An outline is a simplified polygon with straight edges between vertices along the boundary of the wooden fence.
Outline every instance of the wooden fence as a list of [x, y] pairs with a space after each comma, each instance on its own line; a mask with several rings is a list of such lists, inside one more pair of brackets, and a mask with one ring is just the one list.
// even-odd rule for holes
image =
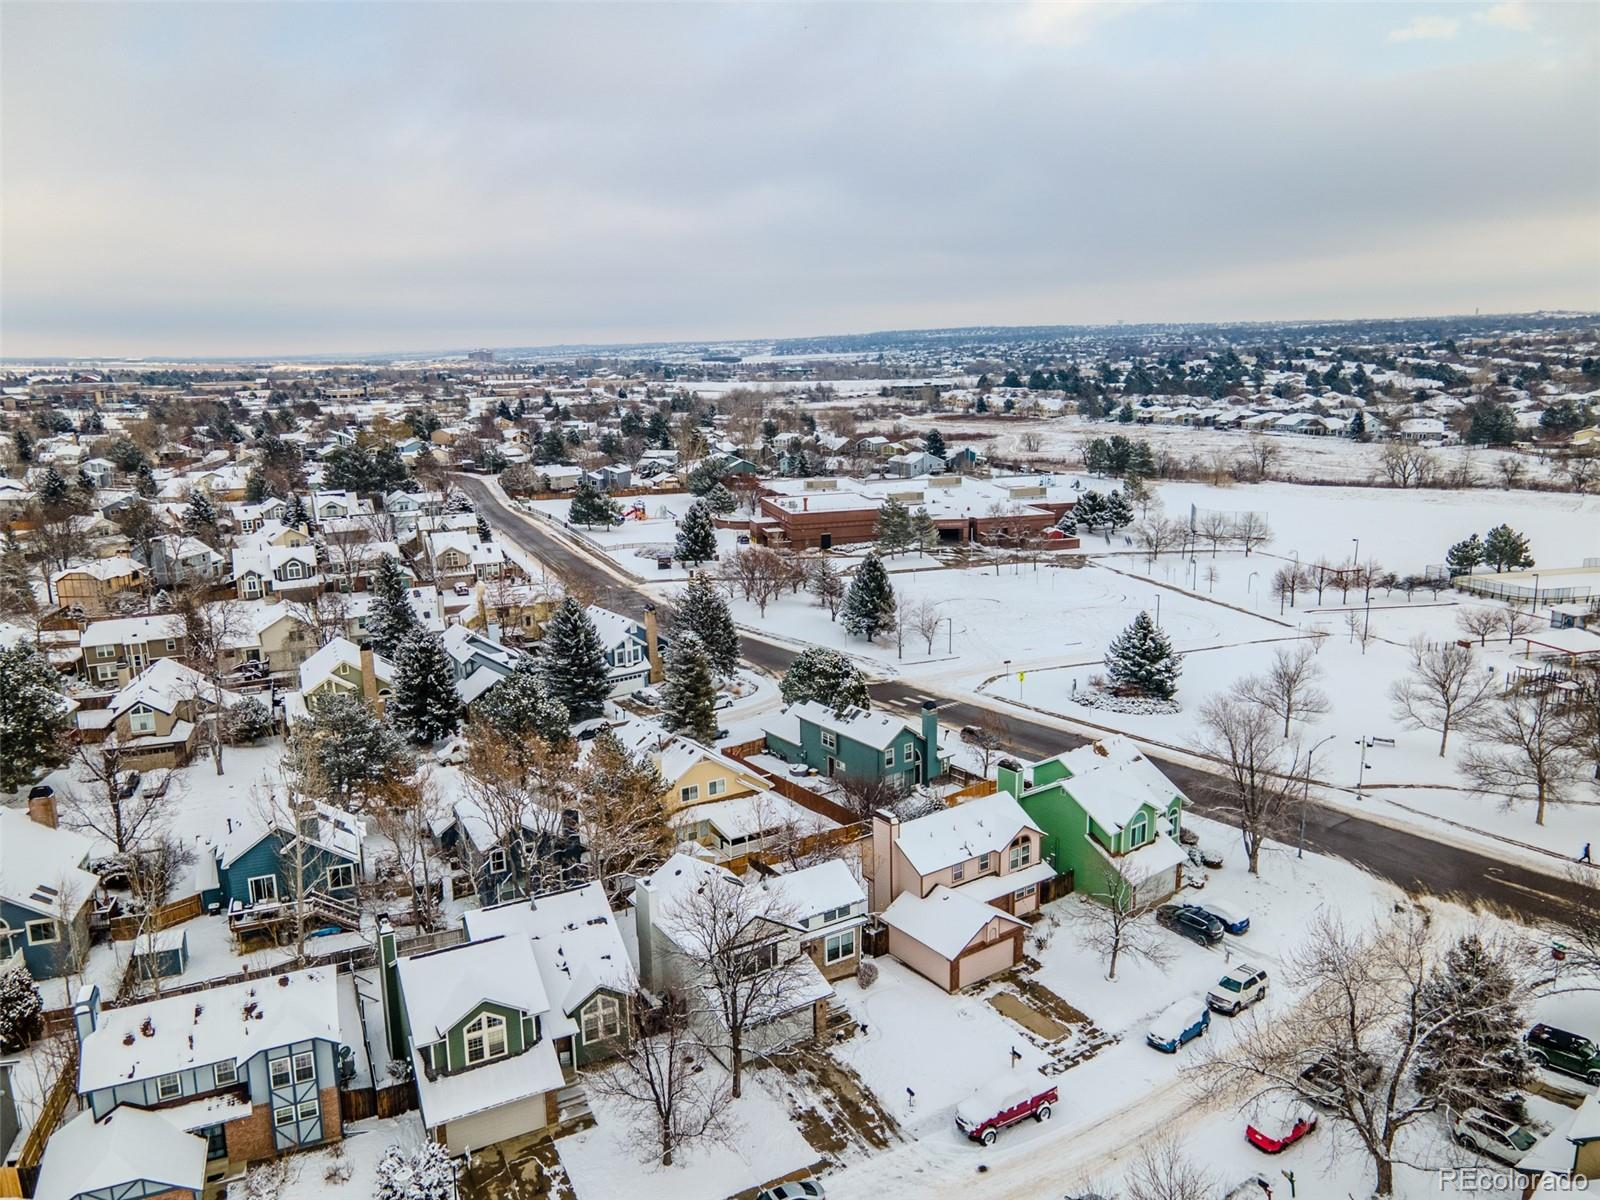
[[968, 785], [946, 796], [946, 802], [952, 806], [964, 800], [984, 797], [995, 794], [998, 789], [998, 782], [993, 779], [984, 779]]
[[[204, 911], [199, 893], [169, 903], [156, 910], [153, 918], [156, 931], [166, 929], [199, 917]], [[109, 923], [110, 935], [114, 941], [130, 941], [136, 939], [143, 932], [147, 932], [142, 927], [142, 918], [133, 916], [114, 917]]]
[[413, 1080], [402, 1084], [378, 1088], [349, 1089], [340, 1092], [341, 1121], [349, 1122], [375, 1118], [387, 1119], [418, 1108], [417, 1086]]
[[77, 1070], [76, 1042], [70, 1040], [65, 1043], [70, 1053], [63, 1059], [60, 1073], [47, 1091], [39, 1113], [22, 1144], [14, 1165], [0, 1167], [0, 1197], [23, 1197], [31, 1194], [48, 1140], [58, 1126], [67, 1107], [76, 1094]]

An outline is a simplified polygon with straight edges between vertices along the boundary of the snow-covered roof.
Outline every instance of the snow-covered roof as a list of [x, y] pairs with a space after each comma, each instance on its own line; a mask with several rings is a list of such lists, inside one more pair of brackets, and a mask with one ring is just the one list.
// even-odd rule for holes
[[103, 582], [139, 573], [143, 569], [141, 565], [127, 556], [114, 556], [73, 565], [52, 574], [51, 581], [55, 582], [65, 577], [77, 574], [86, 574]]
[[733, 797], [693, 804], [677, 810], [669, 819], [672, 825], [679, 828], [701, 822], [707, 823], [728, 839], [746, 838], [792, 826], [798, 835], [804, 836], [837, 828], [838, 823], [800, 805], [776, 792], [764, 790]]
[[226, 868], [273, 831], [289, 833], [299, 828], [311, 843], [352, 862], [360, 860], [362, 843], [367, 833], [365, 822], [350, 812], [319, 802], [312, 802], [309, 808], [298, 814], [291, 813], [279, 797], [273, 796], [270, 817], [254, 813], [234, 819], [231, 832], [220, 848], [221, 864]]
[[399, 960], [397, 966], [406, 1012], [416, 1042], [425, 1043], [443, 1038], [450, 1028], [486, 1000], [535, 1015], [547, 1013], [550, 1007], [530, 941], [516, 937], [494, 936]]
[[925, 875], [981, 855], [1002, 853], [1022, 830], [1042, 831], [1007, 792], [998, 792], [900, 824], [896, 843], [914, 869]]
[[[362, 650], [358, 645], [343, 637], [336, 637], [320, 648], [302, 663], [298, 670], [301, 692], [312, 691], [328, 680], [340, 667], [361, 671]], [[394, 668], [388, 659], [374, 652], [372, 661], [374, 677], [385, 684], [393, 680]]]
[[196, 994], [175, 996], [119, 1008], [101, 1010], [96, 1029], [83, 1041], [78, 1090], [84, 1093], [232, 1058], [241, 1063], [266, 1050], [315, 1039], [341, 1042], [336, 972], [329, 966], [227, 985]]
[[527, 1048], [524, 1052], [451, 1074], [438, 1073], [431, 1080], [417, 1050], [413, 1050], [412, 1059], [419, 1100], [425, 1124], [431, 1128], [564, 1087], [565, 1079], [550, 1036], [546, 1036]]
[[1181, 792], [1138, 748], [1131, 740], [1121, 735], [1113, 735], [1055, 756], [1055, 760], [1067, 768], [1072, 774], [1059, 783], [1099, 826], [1116, 833], [1145, 806], [1150, 805], [1158, 812], [1164, 812]]
[[[137, 706], [142, 706], [171, 715], [182, 701], [194, 699], [209, 705], [216, 702], [217, 690], [207, 678], [173, 658], [158, 658], [115, 695], [107, 706], [113, 720]], [[222, 688], [221, 699], [224, 708], [230, 707], [245, 698], [239, 693]]]
[[163, 615], [131, 617], [96, 621], [86, 626], [80, 638], [80, 644], [87, 647], [130, 644], [178, 638], [184, 634], [183, 620], [173, 613]]
[[947, 960], [952, 960], [995, 918], [1018, 926], [1025, 924], [1012, 915], [941, 884], [923, 898], [911, 892], [902, 892], [882, 915], [882, 922], [932, 950]]
[[786, 711], [801, 720], [835, 732], [861, 744], [880, 750], [887, 748], [900, 734], [908, 730], [921, 734], [920, 727], [911, 725], [905, 718], [884, 712], [852, 707], [845, 710], [842, 715], [836, 714], [829, 706], [813, 700], [807, 700], [789, 706]]
[[981, 876], [963, 884], [957, 889], [964, 894], [985, 903], [1031, 886], [1043, 885], [1055, 876], [1055, 868], [1049, 862], [1038, 862], [1020, 870], [1004, 874], [990, 874]]
[[53, 1134], [48, 1142], [33, 1194], [37, 1200], [72, 1200], [87, 1193], [109, 1192], [126, 1184], [145, 1180], [162, 1186], [157, 1190], [188, 1189], [198, 1196], [204, 1188], [207, 1162], [207, 1141], [176, 1126], [161, 1114], [123, 1104], [97, 1124], [91, 1111], [84, 1111]]
[[631, 640], [643, 640], [645, 633], [643, 625], [634, 619], [607, 609], [591, 604], [585, 609], [597, 631], [604, 648], [609, 651], [621, 643]]
[[45, 826], [31, 819], [24, 810], [0, 808], [0, 899], [42, 915], [54, 915], [64, 890], [74, 911], [91, 897], [100, 882], [97, 876], [80, 868], [93, 846], [90, 838], [72, 831]]
[[775, 898], [775, 903], [800, 922], [830, 910], [865, 902], [866, 896], [859, 882], [843, 860], [833, 859], [800, 870], [768, 878], [763, 885]]

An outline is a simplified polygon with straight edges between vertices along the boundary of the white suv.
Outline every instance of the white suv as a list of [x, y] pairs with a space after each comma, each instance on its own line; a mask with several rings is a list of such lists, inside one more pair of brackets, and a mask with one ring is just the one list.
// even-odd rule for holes
[[1268, 988], [1268, 978], [1265, 970], [1241, 963], [1225, 974], [1207, 994], [1207, 1003], [1214, 1011], [1233, 1016], [1264, 998]]
[[1530, 1151], [1538, 1139], [1526, 1129], [1512, 1121], [1479, 1108], [1469, 1108], [1455, 1122], [1453, 1133], [1457, 1142], [1508, 1164], [1514, 1166]]

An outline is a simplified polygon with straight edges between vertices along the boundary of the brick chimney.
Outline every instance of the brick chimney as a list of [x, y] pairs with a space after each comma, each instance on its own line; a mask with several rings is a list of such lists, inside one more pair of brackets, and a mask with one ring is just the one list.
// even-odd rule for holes
[[664, 680], [664, 665], [660, 650], [657, 611], [655, 604], [645, 604], [644, 624], [646, 633], [647, 654], [650, 665], [649, 683], [656, 684]]
[[872, 814], [869, 889], [869, 910], [873, 913], [883, 913], [895, 898], [892, 873], [894, 848], [897, 841], [900, 822], [897, 816], [885, 809], [878, 809]]
[[359, 658], [362, 696], [381, 716], [384, 706], [379, 698], [379, 683], [376, 675], [374, 652], [369, 648], [361, 648]]
[[39, 824], [52, 828], [58, 828], [58, 813], [53, 791], [43, 795], [29, 797], [27, 811], [30, 819]]

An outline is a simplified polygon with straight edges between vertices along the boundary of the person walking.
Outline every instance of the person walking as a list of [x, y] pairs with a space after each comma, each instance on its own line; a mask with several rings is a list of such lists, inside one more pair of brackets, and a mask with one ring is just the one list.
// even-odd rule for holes
[[1582, 852], [1576, 861], [1580, 863], [1584, 863], [1593, 864], [1591, 843], [1585, 842]]

